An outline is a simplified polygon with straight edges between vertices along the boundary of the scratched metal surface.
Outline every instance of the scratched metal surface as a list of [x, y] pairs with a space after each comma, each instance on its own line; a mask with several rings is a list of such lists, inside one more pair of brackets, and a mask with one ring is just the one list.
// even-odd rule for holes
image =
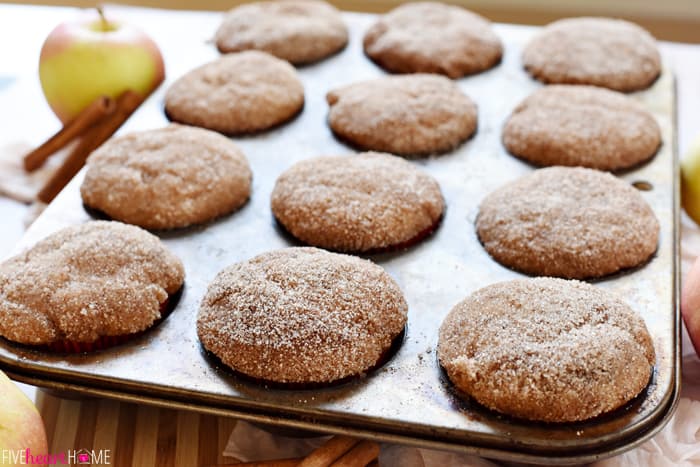
[[[654, 114], [662, 128], [664, 144], [651, 163], [621, 175], [627, 182], [648, 181], [654, 189], [641, 192], [661, 221], [659, 250], [651, 262], [638, 270], [597, 282], [598, 286], [618, 293], [643, 316], [653, 336], [657, 354], [656, 371], [652, 384], [639, 400], [617, 413], [586, 423], [570, 425], [540, 425], [503, 418], [455, 397], [439, 368], [434, 353], [440, 323], [451, 307], [477, 288], [522, 276], [493, 262], [476, 239], [474, 222], [480, 200], [490, 191], [534, 169], [505, 153], [500, 141], [501, 126], [515, 104], [540, 86], [520, 68], [520, 49], [536, 29], [522, 26], [495, 25], [506, 46], [503, 62], [491, 71], [459, 80], [459, 85], [479, 106], [479, 128], [475, 136], [452, 153], [414, 162], [439, 180], [448, 206], [445, 218], [437, 233], [417, 246], [400, 253], [370, 257], [395, 277], [409, 303], [408, 327], [404, 343], [392, 360], [368, 377], [336, 388], [303, 391], [273, 390], [237, 379], [218, 367], [204, 355], [197, 340], [195, 326], [198, 306], [208, 283], [224, 267], [260, 253], [295, 244], [277, 229], [269, 209], [269, 196], [276, 177], [295, 161], [315, 156], [354, 152], [333, 138], [326, 124], [325, 92], [340, 85], [385, 74], [362, 55], [361, 35], [373, 20], [373, 15], [345, 14], [351, 29], [351, 44], [341, 53], [321, 63], [299, 69], [307, 93], [303, 113], [289, 124], [258, 136], [235, 139], [250, 160], [254, 176], [252, 199], [241, 211], [204, 226], [159, 235], [184, 262], [187, 276], [184, 293], [175, 311], [158, 327], [126, 345], [89, 355], [59, 356], [29, 351], [0, 340], [0, 362], [8, 372], [39, 384], [122, 397], [245, 416], [250, 419], [330, 431], [349, 430], [372, 437], [483, 454], [504, 458], [558, 463], [589, 460], [628, 448], [650, 433], [668, 413], [676, 395], [678, 360], [676, 289], [676, 219], [675, 108], [673, 76], [667, 69], [651, 89], [631, 95]], [[170, 72], [169, 80], [129, 122], [126, 130], [153, 128], [167, 123], [162, 113], [162, 98], [166, 85], [185, 71], [216, 56], [211, 44], [199, 43], [184, 51], [164, 48]], [[58, 228], [91, 220], [79, 200], [80, 173], [29, 230], [20, 247], [26, 247]], [[218, 15], [212, 15], [212, 31], [218, 22]]]

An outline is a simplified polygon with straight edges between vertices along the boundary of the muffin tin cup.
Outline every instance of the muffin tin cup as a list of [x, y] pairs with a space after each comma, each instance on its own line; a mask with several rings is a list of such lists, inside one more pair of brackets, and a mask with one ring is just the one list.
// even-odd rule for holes
[[[662, 226], [657, 254], [645, 266], [594, 283], [619, 295], [643, 317], [654, 341], [657, 357], [652, 381], [643, 394], [621, 410], [586, 422], [573, 424], [540, 424], [507, 418], [479, 407], [455, 392], [443, 376], [435, 355], [439, 325], [453, 306], [475, 290], [492, 283], [525, 276], [496, 264], [481, 247], [473, 226], [481, 199], [496, 188], [535, 169], [505, 152], [501, 142], [501, 127], [513, 108], [540, 85], [523, 70], [519, 53], [538, 28], [512, 25], [494, 25], [506, 48], [502, 63], [491, 70], [456, 82], [478, 104], [479, 122], [476, 135], [451, 153], [412, 161], [439, 181], [448, 207], [442, 223], [432, 235], [404, 251], [365, 256], [389, 271], [405, 294], [409, 308], [404, 344], [385, 365], [363, 378], [338, 387], [298, 390], [268, 388], [239, 378], [213, 365], [203, 352], [196, 334], [196, 315], [207, 285], [222, 268], [266, 251], [296, 244], [277, 227], [269, 207], [270, 195], [276, 178], [296, 161], [317, 156], [353, 153], [352, 149], [334, 138], [327, 124], [326, 92], [339, 86], [385, 74], [362, 54], [362, 34], [376, 19], [375, 15], [344, 13], [352, 35], [348, 48], [324, 61], [297, 69], [307, 92], [304, 111], [291, 122], [264, 133], [233, 139], [248, 157], [253, 173], [252, 198], [240, 211], [202, 226], [157, 233], [170, 249], [184, 261], [187, 283], [177, 307], [158, 327], [120, 346], [84, 355], [61, 355], [27, 349], [0, 340], [0, 365], [15, 378], [44, 387], [222, 415], [289, 428], [356, 435], [373, 439], [462, 452], [499, 459], [557, 464], [588, 462], [623, 452], [651, 437], [667, 421], [678, 398], [680, 374], [678, 284], [678, 172], [675, 142], [675, 92], [672, 74], [667, 68], [650, 89], [630, 95], [653, 113], [662, 128], [663, 145], [654, 159], [619, 176], [630, 183], [653, 187], [640, 193], [651, 206]], [[57, 229], [91, 219], [80, 199], [81, 172], [47, 209], [26, 234], [19, 248], [27, 247]], [[167, 125], [161, 102], [167, 83], [128, 121], [124, 132]], [[170, 81], [216, 55], [209, 44], [193, 44], [189, 52], [180, 54], [169, 71]], [[211, 31], [218, 25], [219, 15], [211, 15]]]

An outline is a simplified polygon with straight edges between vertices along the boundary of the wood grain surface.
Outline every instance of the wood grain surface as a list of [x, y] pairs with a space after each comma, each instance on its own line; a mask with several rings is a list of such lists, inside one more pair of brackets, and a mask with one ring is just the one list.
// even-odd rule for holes
[[85, 449], [89, 451], [109, 450], [111, 465], [116, 467], [171, 466], [206, 466], [238, 463], [237, 459], [221, 456], [237, 420], [229, 418], [120, 402], [106, 399], [76, 398], [38, 389], [36, 403], [45, 423], [50, 454]]

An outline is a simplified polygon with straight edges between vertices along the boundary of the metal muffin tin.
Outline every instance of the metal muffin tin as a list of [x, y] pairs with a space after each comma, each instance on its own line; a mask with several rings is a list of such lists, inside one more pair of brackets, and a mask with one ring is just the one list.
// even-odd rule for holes
[[[642, 395], [619, 411], [584, 423], [551, 425], [514, 420], [495, 414], [457, 396], [438, 365], [435, 353], [439, 324], [454, 305], [475, 290], [489, 284], [524, 276], [496, 264], [477, 241], [474, 222], [481, 199], [492, 190], [533, 170], [530, 166], [507, 154], [500, 142], [502, 124], [517, 103], [541, 86], [525, 73], [520, 62], [520, 50], [537, 28], [521, 26], [494, 25], [506, 48], [503, 62], [492, 70], [456, 82], [479, 106], [479, 123], [476, 135], [452, 153], [413, 162], [439, 180], [447, 205], [445, 218], [435, 234], [406, 251], [369, 257], [395, 277], [409, 304], [409, 320], [403, 345], [389, 362], [369, 376], [338, 387], [309, 390], [270, 389], [235, 377], [207, 357], [196, 337], [197, 309], [209, 282], [224, 267], [269, 250], [296, 244], [277, 227], [269, 208], [270, 193], [278, 175], [296, 161], [315, 156], [352, 153], [352, 149], [335, 140], [327, 126], [325, 92], [340, 85], [384, 75], [362, 52], [361, 36], [374, 19], [374, 15], [346, 13], [352, 40], [345, 50], [327, 60], [298, 69], [306, 91], [306, 107], [296, 119], [269, 132], [234, 139], [250, 160], [254, 176], [251, 200], [240, 211], [204, 226], [158, 234], [170, 249], [184, 261], [187, 277], [182, 298], [173, 313], [159, 326], [125, 345], [87, 355], [55, 355], [34, 351], [0, 340], [0, 365], [15, 378], [41, 386], [118, 399], [200, 411], [282, 426], [332, 433], [345, 433], [379, 440], [463, 452], [500, 459], [558, 464], [586, 462], [620, 453], [642, 442], [660, 429], [671, 414], [679, 393], [678, 236], [678, 175], [675, 146], [675, 97], [673, 76], [667, 69], [649, 90], [630, 95], [653, 113], [662, 129], [664, 144], [653, 161], [619, 176], [629, 182], [648, 182], [654, 188], [640, 192], [661, 222], [660, 243], [655, 257], [641, 268], [598, 281], [595, 285], [620, 294], [644, 319], [654, 339], [657, 359], [653, 381]], [[78, 196], [82, 173], [76, 177], [28, 231], [19, 248], [24, 248], [59, 228], [91, 220]], [[130, 121], [126, 130], [153, 128], [167, 123], [162, 111], [163, 88]], [[210, 45], [198, 44], [183, 55], [180, 73], [215, 56]]]

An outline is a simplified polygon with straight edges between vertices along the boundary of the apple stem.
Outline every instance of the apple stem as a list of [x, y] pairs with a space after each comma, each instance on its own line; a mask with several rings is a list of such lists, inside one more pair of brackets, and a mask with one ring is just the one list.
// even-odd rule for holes
[[102, 31], [106, 32], [109, 31], [110, 27], [108, 22], [106, 18], [105, 17], [103, 7], [102, 5], [98, 5], [97, 4], [96, 9], [101, 19]]

